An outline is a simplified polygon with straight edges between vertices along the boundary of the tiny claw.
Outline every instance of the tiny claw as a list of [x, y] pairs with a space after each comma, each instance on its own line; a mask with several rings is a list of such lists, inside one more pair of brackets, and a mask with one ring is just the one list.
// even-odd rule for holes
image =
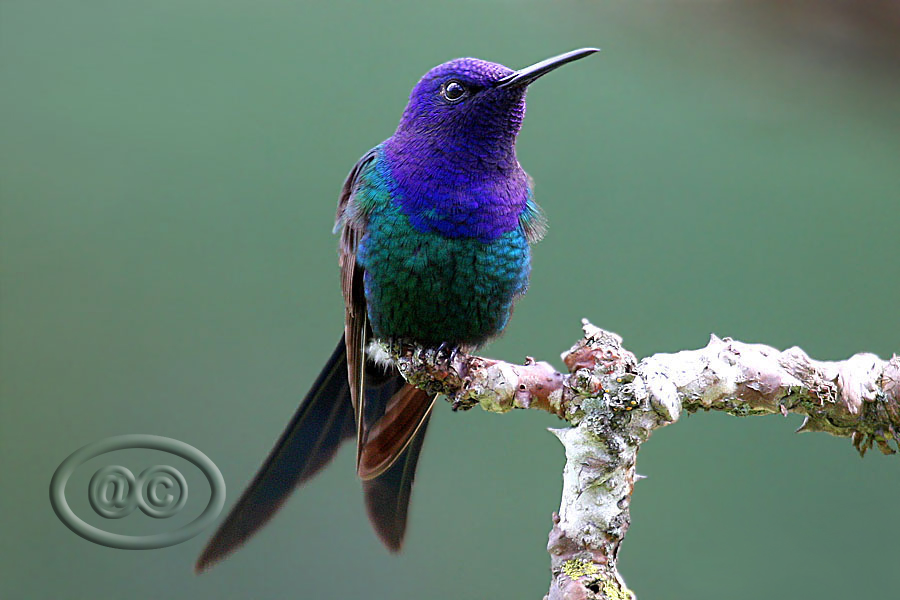
[[435, 350], [435, 361], [439, 360], [445, 364], [448, 369], [456, 359], [460, 351], [460, 347], [457, 345], [452, 345], [446, 342], [441, 342]]
[[449, 362], [452, 363], [456, 361], [459, 355], [460, 351], [461, 351], [459, 346], [457, 345], [452, 348], [449, 355]]

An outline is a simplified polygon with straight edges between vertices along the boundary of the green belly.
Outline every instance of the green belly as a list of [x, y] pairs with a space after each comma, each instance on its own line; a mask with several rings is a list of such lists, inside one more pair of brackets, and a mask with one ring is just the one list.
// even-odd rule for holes
[[479, 345], [502, 330], [508, 321], [514, 300], [526, 291], [529, 271], [529, 247], [521, 228], [511, 231], [488, 243], [470, 238], [447, 238], [435, 233], [424, 233], [414, 229], [398, 210], [375, 210], [370, 216], [366, 234], [361, 241], [357, 261], [365, 269], [365, 292], [370, 320], [376, 337], [413, 340], [424, 344]]

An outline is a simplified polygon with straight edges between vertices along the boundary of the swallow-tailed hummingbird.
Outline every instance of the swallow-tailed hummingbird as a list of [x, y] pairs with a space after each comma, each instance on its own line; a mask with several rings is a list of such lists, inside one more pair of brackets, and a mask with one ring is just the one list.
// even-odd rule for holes
[[329, 463], [344, 439], [357, 438], [357, 472], [362, 481], [366, 507], [376, 533], [391, 552], [401, 549], [414, 474], [435, 397], [406, 383], [395, 366], [376, 360], [369, 347], [373, 339], [472, 351], [500, 333], [506, 325], [515, 301], [527, 290], [530, 268], [530, 245], [543, 237], [547, 223], [533, 198], [531, 181], [516, 158], [515, 142], [524, 117], [526, 86], [548, 72], [598, 51], [586, 48], [559, 55], [517, 71], [498, 64], [472, 58], [456, 59], [433, 68], [415, 85], [395, 133], [363, 156], [348, 174], [339, 198], [335, 231], [340, 234], [339, 261], [345, 310], [344, 335], [258, 473], [206, 547], [195, 568], [204, 570], [236, 549], [268, 522], [293, 490]]

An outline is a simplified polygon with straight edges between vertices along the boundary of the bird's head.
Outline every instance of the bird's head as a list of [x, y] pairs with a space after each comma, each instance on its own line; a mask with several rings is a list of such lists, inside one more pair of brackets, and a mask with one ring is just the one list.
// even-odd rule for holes
[[592, 48], [585, 48], [556, 56], [517, 71], [499, 64], [473, 58], [459, 58], [432, 68], [413, 89], [397, 130], [398, 135], [442, 141], [447, 152], [478, 146], [483, 150], [512, 148], [525, 115], [525, 93], [528, 85], [543, 75], [565, 64], [585, 57], [599, 50]]

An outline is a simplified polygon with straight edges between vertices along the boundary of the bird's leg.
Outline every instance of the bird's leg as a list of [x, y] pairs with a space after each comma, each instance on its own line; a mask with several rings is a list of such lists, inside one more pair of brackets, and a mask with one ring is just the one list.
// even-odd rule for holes
[[410, 356], [418, 354], [418, 357], [421, 361], [425, 356], [421, 353], [426, 349], [408, 339], [392, 337], [383, 339], [381, 341], [388, 353], [395, 357]]
[[393, 356], [398, 356], [402, 355], [403, 351], [403, 344], [401, 339], [390, 337], [382, 341], [386, 347], [388, 352]]

